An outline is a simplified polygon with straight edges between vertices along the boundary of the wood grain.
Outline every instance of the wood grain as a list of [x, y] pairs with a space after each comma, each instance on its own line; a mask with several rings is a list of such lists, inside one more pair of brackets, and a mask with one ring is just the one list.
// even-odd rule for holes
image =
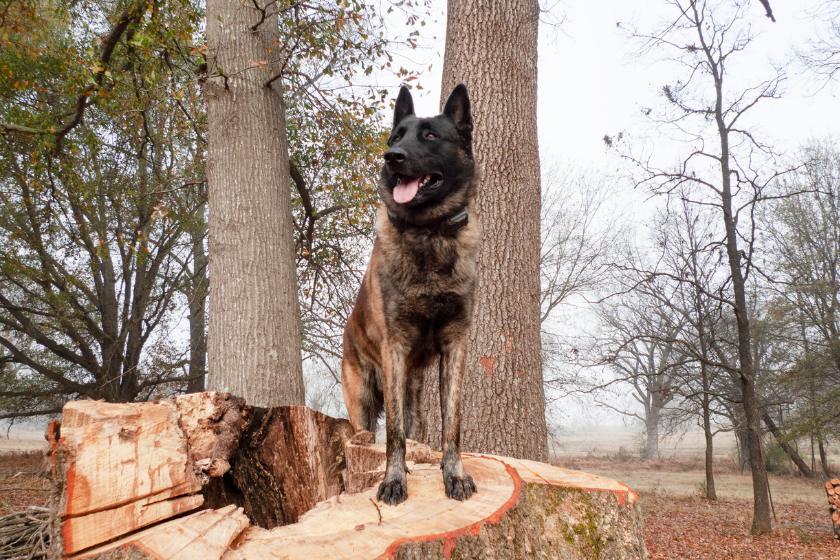
[[186, 439], [178, 424], [178, 409], [170, 400], [157, 403], [119, 404], [92, 401], [75, 401], [67, 404], [64, 409], [60, 434], [69, 455], [67, 471], [67, 498], [63, 516], [67, 518], [118, 507], [135, 502], [140, 505], [199, 491], [200, 485], [194, 473], [187, 449]]

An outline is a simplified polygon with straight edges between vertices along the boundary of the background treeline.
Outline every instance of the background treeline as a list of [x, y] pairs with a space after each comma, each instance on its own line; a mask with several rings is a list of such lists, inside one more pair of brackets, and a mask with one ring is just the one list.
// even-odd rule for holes
[[599, 318], [583, 335], [562, 328], [568, 343], [555, 345], [557, 361], [566, 364], [557, 388], [593, 397], [601, 405], [634, 419], [644, 427], [643, 458], [658, 458], [661, 436], [699, 426], [706, 434], [707, 495], [714, 500], [713, 435], [721, 430], [734, 431], [741, 468], [752, 470], [756, 501], [766, 498], [766, 468], [789, 463], [805, 477], [831, 474], [825, 446], [836, 443], [840, 418], [840, 282], [838, 262], [840, 255], [840, 151], [837, 137], [814, 139], [784, 154], [763, 133], [761, 123], [790, 80], [814, 78], [823, 86], [832, 87], [840, 51], [840, 13], [837, 2], [826, 2], [818, 12], [829, 30], [795, 54], [795, 63], [759, 66], [755, 15], [749, 2], [670, 1], [672, 17], [661, 28], [625, 30], [641, 59], [672, 71], [671, 82], [661, 85], [659, 101], [644, 109], [637, 128], [603, 137], [608, 150], [624, 162], [615, 181], [650, 197], [653, 209], [640, 221], [644, 225], [603, 244], [628, 217], [613, 213], [600, 218], [611, 226], [594, 240], [610, 250], [598, 288], [585, 290], [579, 303]]

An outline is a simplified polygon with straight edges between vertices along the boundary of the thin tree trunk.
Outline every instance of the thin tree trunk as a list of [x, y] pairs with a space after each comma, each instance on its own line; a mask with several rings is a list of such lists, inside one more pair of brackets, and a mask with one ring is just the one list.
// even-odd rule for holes
[[190, 232], [192, 242], [193, 262], [193, 274], [190, 283], [189, 299], [190, 349], [189, 379], [187, 389], [189, 393], [204, 391], [206, 372], [207, 335], [205, 325], [206, 304], [208, 288], [207, 268], [209, 260], [204, 247], [204, 243], [206, 235], [206, 225], [204, 215], [206, 205], [203, 205], [196, 216], [196, 223]]
[[827, 456], [824, 445], [824, 441], [822, 437], [818, 437], [818, 445], [820, 457], [821, 465], [824, 474], [826, 478], [830, 478], [831, 476], [827, 460]]
[[771, 432], [779, 444], [799, 470], [801, 474], [807, 478], [816, 478], [815, 474], [808, 466], [795, 449], [784, 440], [780, 431], [768, 413], [764, 410], [762, 417], [765, 424]]
[[304, 405], [304, 394], [300, 348], [300, 334], [291, 204], [289, 164], [281, 81], [268, 82], [279, 73], [277, 4], [268, 4], [265, 21], [255, 6], [233, 0], [219, 0], [207, 4], [208, 79], [206, 84], [208, 121], [208, 159], [206, 169], [209, 193], [209, 251], [213, 291], [210, 298], [209, 363], [209, 389], [235, 393], [256, 406]]
[[714, 475], [713, 458], [713, 436], [710, 424], [710, 418], [708, 406], [704, 406], [703, 415], [703, 422], [705, 442], [705, 469], [706, 491], [706, 498], [711, 501], [717, 501]]
[[711, 380], [709, 375], [707, 334], [705, 321], [708, 314], [704, 312], [703, 295], [700, 285], [700, 277], [697, 259], [698, 249], [692, 226], [689, 230], [692, 243], [691, 258], [692, 274], [695, 282], [694, 299], [694, 304], [697, 320], [698, 338], [700, 343], [701, 355], [700, 370], [701, 368], [702, 399], [701, 404], [704, 436], [705, 442], [705, 464], [706, 496], [707, 500], [717, 501], [714, 475], [713, 454], [713, 435], [711, 425]]
[[737, 225], [733, 209], [732, 170], [730, 164], [729, 126], [724, 120], [724, 67], [723, 58], [717, 58], [706, 34], [709, 29], [699, 12], [705, 8], [692, 1], [689, 6], [693, 13], [692, 21], [701, 47], [708, 63], [708, 69], [714, 81], [715, 101], [713, 110], [720, 146], [719, 160], [721, 176], [721, 183], [719, 192], [725, 235], [725, 244], [732, 284], [734, 311], [737, 326], [739, 366], [738, 372], [742, 391], [742, 402], [746, 420], [746, 430], [749, 447], [754, 499], [754, 515], [752, 527], [752, 534], [769, 533], [772, 529], [770, 514], [769, 485], [762, 450], [760, 418], [761, 412], [756, 388], [751, 346], [751, 335], [746, 302], [745, 279], [742, 269], [742, 252], [739, 248]]
[[737, 228], [732, 209], [731, 171], [729, 167], [730, 152], [728, 138], [728, 129], [724, 121], [722, 111], [722, 77], [715, 71], [714, 75], [717, 95], [715, 113], [720, 138], [721, 152], [720, 160], [722, 185], [721, 198], [724, 225], [726, 233], [726, 248], [734, 295], [734, 311], [736, 319], [738, 338], [739, 371], [746, 424], [747, 439], [749, 447], [754, 499], [754, 517], [752, 527], [752, 534], [770, 533], [772, 529], [770, 514], [769, 487], [765, 463], [762, 459], [760, 416], [760, 408], [755, 387], [755, 378], [752, 359], [751, 338], [745, 292], [745, 281], [741, 267], [741, 254], [737, 242]]
[[658, 409], [652, 406], [650, 415], [646, 419], [646, 446], [647, 460], [654, 460], [659, 458], [659, 430], [660, 414]]
[[[539, 296], [540, 176], [536, 121], [538, 1], [532, 0], [501, 1], [449, 0], [442, 94], [442, 103], [457, 83], [464, 83], [470, 92], [474, 124], [474, 154], [483, 179], [477, 193], [477, 216], [482, 228], [482, 245], [478, 259], [478, 283], [462, 401], [462, 449], [539, 460], [546, 459], [547, 443], [541, 357]], [[426, 392], [427, 439], [439, 446], [435, 425], [440, 422], [434, 381]]]

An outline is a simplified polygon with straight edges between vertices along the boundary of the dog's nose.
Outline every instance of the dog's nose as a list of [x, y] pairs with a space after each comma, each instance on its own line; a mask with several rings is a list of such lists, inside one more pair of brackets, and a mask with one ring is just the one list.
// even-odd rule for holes
[[403, 163], [405, 160], [407, 155], [404, 149], [398, 148], [390, 148], [383, 156], [386, 163]]

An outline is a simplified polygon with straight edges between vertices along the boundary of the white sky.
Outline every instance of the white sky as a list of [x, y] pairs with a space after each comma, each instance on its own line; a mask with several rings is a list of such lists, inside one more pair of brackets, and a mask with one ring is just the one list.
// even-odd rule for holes
[[[602, 139], [604, 135], [639, 128], [641, 108], [657, 104], [660, 100], [657, 90], [671, 80], [672, 72], [666, 63], [633, 60], [632, 53], [636, 47], [615, 24], [633, 22], [643, 29], [648, 29], [674, 13], [662, 0], [601, 0], [597, 1], [567, 0], [551, 11], [545, 19], [565, 19], [559, 28], [541, 23], [539, 49], [538, 119], [542, 152], [549, 156], [601, 166], [609, 165]], [[823, 136], [840, 131], [840, 105], [837, 98], [840, 84], [814, 93], [816, 86], [790, 64], [784, 99], [766, 102], [755, 110], [753, 124], [758, 124], [767, 139], [781, 150], [793, 149], [812, 136]], [[756, 16], [755, 29], [761, 34], [745, 55], [741, 63], [759, 77], [770, 59], [780, 64], [791, 59], [793, 46], [802, 45], [815, 33], [815, 24], [805, 11], [819, 3], [815, 0], [791, 1], [771, 1], [777, 24], [763, 17], [763, 7], [756, 1], [749, 7]], [[431, 22], [422, 30], [431, 50], [411, 55], [424, 70], [419, 81], [426, 92], [415, 93], [416, 112], [422, 117], [438, 114], [444, 45], [446, 1], [435, 0], [432, 12], [437, 24]]]

